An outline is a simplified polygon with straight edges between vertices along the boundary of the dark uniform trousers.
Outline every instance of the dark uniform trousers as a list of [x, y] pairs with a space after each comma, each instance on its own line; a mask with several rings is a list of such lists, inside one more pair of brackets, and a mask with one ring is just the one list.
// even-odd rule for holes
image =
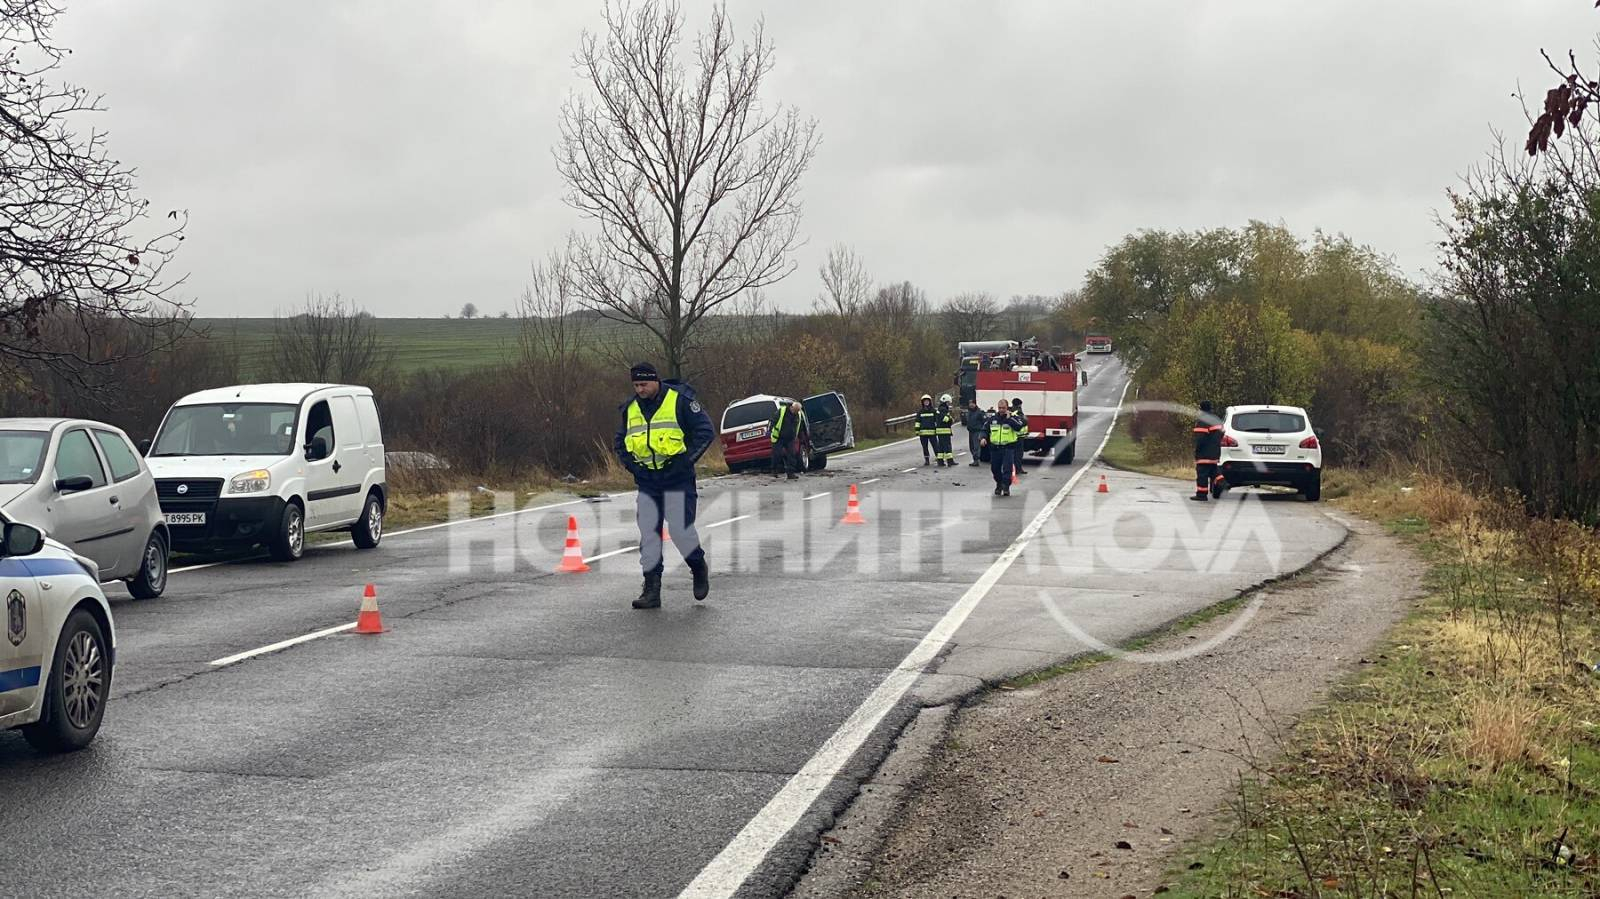
[[660, 574], [664, 568], [662, 530], [664, 522], [672, 540], [687, 563], [697, 565], [703, 562], [705, 554], [695, 527], [697, 511], [697, 484], [692, 479], [685, 484], [659, 488], [639, 486], [636, 509], [637, 523], [639, 528], [641, 565], [645, 574]]
[[772, 453], [772, 469], [774, 474], [793, 474], [798, 472], [801, 459], [798, 435], [795, 439], [774, 443]]
[[997, 445], [991, 442], [988, 448], [989, 452], [991, 472], [996, 484], [1000, 486], [1010, 486], [1012, 479], [1016, 444], [1002, 445]]

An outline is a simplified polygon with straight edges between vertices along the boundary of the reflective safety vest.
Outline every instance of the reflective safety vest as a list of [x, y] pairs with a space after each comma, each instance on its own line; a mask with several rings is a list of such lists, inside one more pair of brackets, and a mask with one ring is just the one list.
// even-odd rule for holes
[[953, 435], [953, 419], [947, 409], [938, 412], [934, 434], [938, 435]]
[[1016, 433], [1009, 424], [1010, 418], [998, 416], [990, 421], [989, 439], [991, 446], [1006, 446], [1015, 443], [1017, 439]]
[[931, 436], [935, 434], [937, 429], [938, 414], [936, 410], [931, 409], [921, 409], [916, 413], [915, 426], [915, 433], [920, 436]]
[[1014, 428], [1019, 440], [1026, 438], [1029, 430], [1028, 420], [1025, 414], [1019, 412], [1012, 413], [1013, 420], [1017, 423]]
[[[775, 445], [779, 439], [779, 434], [783, 427], [788, 410], [788, 405], [780, 405], [777, 417], [771, 426], [770, 437], [770, 442]], [[800, 421], [803, 426], [804, 421], [804, 414], [802, 411]], [[798, 437], [798, 426], [795, 433]]]
[[662, 394], [659, 407], [650, 419], [646, 420], [636, 397], [628, 406], [624, 444], [637, 463], [646, 468], [657, 470], [664, 468], [686, 451], [685, 435], [677, 418], [678, 392], [668, 387]]

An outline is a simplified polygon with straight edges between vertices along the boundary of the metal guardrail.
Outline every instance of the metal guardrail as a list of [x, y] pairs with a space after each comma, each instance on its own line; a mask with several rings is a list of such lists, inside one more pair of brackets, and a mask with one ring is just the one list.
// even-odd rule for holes
[[893, 431], [897, 429], [899, 425], [909, 423], [917, 417], [917, 413], [913, 413], [905, 415], [885, 419], [884, 423], [887, 429]]

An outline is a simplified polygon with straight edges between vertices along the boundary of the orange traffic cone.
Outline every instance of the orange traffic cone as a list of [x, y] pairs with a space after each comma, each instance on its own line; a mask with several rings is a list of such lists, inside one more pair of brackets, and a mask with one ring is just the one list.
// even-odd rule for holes
[[578, 536], [575, 516], [569, 516], [565, 546], [562, 561], [556, 572], [580, 573], [589, 571], [590, 567], [584, 562], [583, 554]]
[[1013, 466], [1012, 471], [1011, 482], [1010, 480], [1011, 485], [1016, 485], [1020, 482], [1017, 473], [1017, 469]]
[[1108, 486], [1105, 475], [1101, 474], [1099, 482], [1096, 493], [1109, 493]]
[[840, 524], [865, 524], [866, 522], [860, 512], [857, 485], [853, 484], [850, 487], [846, 513], [841, 520]]
[[365, 587], [363, 598], [359, 611], [354, 634], [377, 634], [382, 633], [386, 630], [383, 625], [377, 603], [375, 586], [369, 583]]
[[668, 543], [672, 541], [667, 526], [664, 523], [661, 530], [662, 543]]

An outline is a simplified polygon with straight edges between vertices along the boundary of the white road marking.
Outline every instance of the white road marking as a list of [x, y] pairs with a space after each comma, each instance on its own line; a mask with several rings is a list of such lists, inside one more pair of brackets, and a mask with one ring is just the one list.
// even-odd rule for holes
[[831, 492], [827, 491], [804, 497], [802, 501], [807, 502], [824, 497], [829, 496]]
[[681, 893], [681, 897], [731, 897], [760, 866], [774, 846], [792, 829], [824, 789], [831, 784], [887, 714], [903, 697], [1001, 577], [1082, 478], [1106, 445], [1115, 423], [1115, 414], [1098, 448], [947, 613], [802, 767]]
[[902, 473], [909, 473], [917, 471], [917, 467], [911, 467], [902, 470]]
[[317, 631], [212, 661], [208, 664], [213, 667], [227, 666], [247, 659], [277, 651], [316, 639], [352, 629], [356, 626], [355, 621], [345, 624]]
[[582, 559], [584, 563], [588, 563], [619, 555], [626, 553], [637, 551], [640, 547], [636, 545], [631, 545]]
[[912, 442], [920, 439], [914, 436], [899, 440], [860, 450], [853, 450], [837, 453], [828, 454], [830, 458], [836, 458], [879, 450]]
[[752, 517], [750, 514], [746, 514], [703, 526], [704, 529], [709, 529], [729, 524]]
[[881, 478], [872, 478], [867, 480], [861, 481], [858, 486], [864, 486], [870, 484], [875, 483], [881, 480]]

